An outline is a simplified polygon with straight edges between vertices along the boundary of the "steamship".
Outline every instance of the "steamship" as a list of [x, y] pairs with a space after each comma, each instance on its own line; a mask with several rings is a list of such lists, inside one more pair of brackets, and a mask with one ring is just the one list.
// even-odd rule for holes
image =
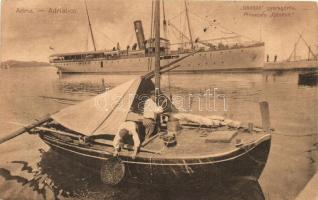
[[[179, 67], [173, 72], [186, 73], [225, 71], [253, 71], [262, 69], [264, 64], [264, 43], [260, 41], [248, 40], [250, 41], [242, 41], [241, 36], [237, 35], [225, 37], [221, 37], [208, 40], [192, 39], [187, 3], [185, 2], [187, 21], [189, 33], [188, 36], [179, 31], [170, 21], [163, 19], [163, 30], [166, 31], [168, 25], [173, 28], [189, 42], [178, 43], [177, 48], [166, 38], [160, 38], [160, 64], [163, 66], [188, 55], [189, 57], [179, 62]], [[95, 73], [118, 74], [140, 74], [154, 69], [154, 53], [155, 51], [154, 38], [145, 39], [142, 23], [140, 20], [134, 21], [134, 27], [137, 43], [123, 50], [117, 47], [109, 50], [96, 50], [94, 37], [89, 18], [86, 2], [85, 2], [87, 14], [92, 41], [94, 47], [94, 51], [54, 54], [50, 56], [50, 63], [56, 67], [60, 73]], [[204, 31], [208, 30], [205, 27]]]

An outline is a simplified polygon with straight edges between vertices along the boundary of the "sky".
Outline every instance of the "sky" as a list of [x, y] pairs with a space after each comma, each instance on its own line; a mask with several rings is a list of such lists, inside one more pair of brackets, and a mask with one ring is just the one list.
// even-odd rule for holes
[[[265, 42], [265, 53], [271, 56], [277, 54], [279, 59], [285, 59], [289, 56], [300, 33], [312, 47], [313, 51], [317, 52], [318, 38], [318, 7], [316, 2], [242, 2], [198, 0], [188, 0], [189, 7], [191, 28], [194, 38], [212, 38], [222, 34], [222, 30], [218, 28], [213, 28], [219, 25], [254, 40], [261, 40]], [[1, 60], [26, 60], [47, 61], [50, 54], [68, 52], [73, 52], [93, 50], [85, 8], [84, 0], [1, 0]], [[142, 20], [146, 38], [150, 33], [151, 9], [152, 5], [151, 0], [87, 0], [87, 4], [97, 49], [111, 49], [118, 41], [123, 49], [129, 44], [136, 42], [133, 24], [133, 20]], [[184, 19], [184, 0], [165, 0], [166, 19], [170, 21], [180, 29], [186, 31]], [[297, 54], [304, 57], [308, 51], [304, 44], [299, 44]], [[169, 29], [169, 38], [172, 43], [177, 41], [173, 30]], [[207, 33], [203, 32], [203, 28], [208, 26], [209, 23], [211, 27]], [[64, 9], [68, 12], [53, 12], [58, 9]]]

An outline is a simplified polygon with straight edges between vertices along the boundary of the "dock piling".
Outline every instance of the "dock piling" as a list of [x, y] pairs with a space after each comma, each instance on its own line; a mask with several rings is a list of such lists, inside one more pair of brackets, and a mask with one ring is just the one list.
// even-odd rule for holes
[[262, 126], [263, 130], [267, 132], [268, 133], [270, 133], [271, 130], [270, 125], [270, 121], [269, 106], [268, 102], [264, 101], [259, 103], [260, 107], [262, 122]]

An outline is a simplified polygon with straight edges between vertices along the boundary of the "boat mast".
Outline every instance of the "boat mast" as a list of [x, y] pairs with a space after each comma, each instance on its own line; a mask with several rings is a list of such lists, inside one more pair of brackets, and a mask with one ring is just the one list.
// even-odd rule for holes
[[195, 49], [194, 48], [192, 37], [191, 28], [189, 19], [188, 10], [187, 4], [186, 0], [184, 0], [185, 6], [186, 15], [188, 28], [189, 32], [190, 41], [191, 45], [191, 49]]
[[155, 68], [154, 72], [155, 76], [155, 89], [156, 95], [159, 95], [160, 87], [160, 0], [155, 0], [155, 13], [154, 20], [155, 38]]
[[96, 50], [95, 42], [94, 38], [91, 26], [91, 24], [88, 11], [87, 6], [86, 0], [84, 0], [86, 11], [87, 16], [90, 30], [92, 41], [94, 49], [95, 52]]

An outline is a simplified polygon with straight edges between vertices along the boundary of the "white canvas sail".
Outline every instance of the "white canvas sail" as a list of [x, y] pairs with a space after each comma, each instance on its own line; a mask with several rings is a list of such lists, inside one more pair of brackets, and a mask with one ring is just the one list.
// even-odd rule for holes
[[65, 127], [69, 129], [83, 134], [88, 136], [102, 134], [115, 134], [119, 125], [126, 120], [127, 115], [129, 111], [135, 95], [140, 85], [141, 79], [135, 79], [124, 83], [102, 94], [73, 106], [68, 107], [53, 115], [52, 118], [53, 119]]

